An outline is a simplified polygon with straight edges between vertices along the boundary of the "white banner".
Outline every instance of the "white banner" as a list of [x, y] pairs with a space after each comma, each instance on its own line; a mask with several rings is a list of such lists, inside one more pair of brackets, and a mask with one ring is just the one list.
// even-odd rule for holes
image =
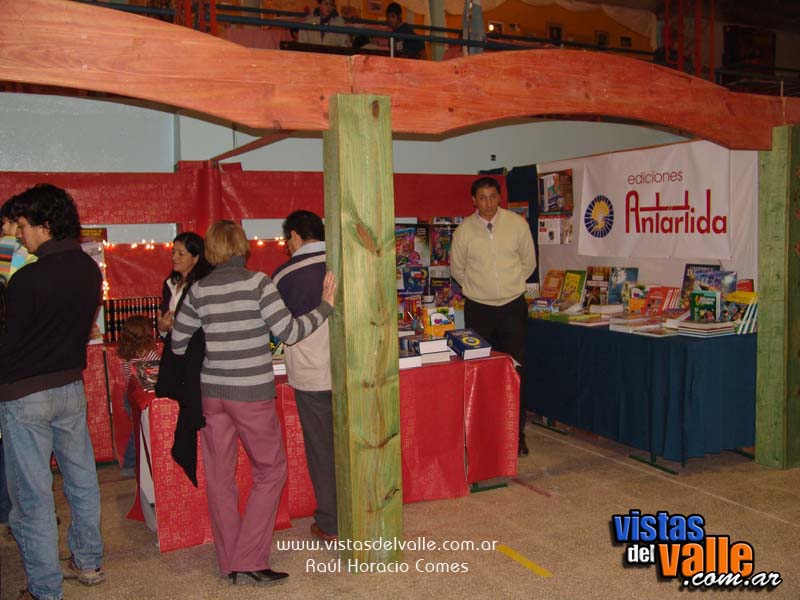
[[731, 257], [730, 170], [732, 152], [709, 142], [701, 141], [659, 148], [616, 153], [585, 159], [580, 209], [576, 223], [579, 227], [579, 254], [593, 256], [658, 257], [727, 259]]

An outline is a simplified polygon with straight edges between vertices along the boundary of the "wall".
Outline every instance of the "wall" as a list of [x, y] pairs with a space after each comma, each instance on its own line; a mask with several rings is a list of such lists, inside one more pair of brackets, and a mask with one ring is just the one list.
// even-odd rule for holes
[[[183, 116], [175, 117], [169, 113], [99, 100], [5, 93], [0, 95], [0, 171], [153, 172], [172, 172], [177, 161], [207, 160], [255, 138], [222, 126]], [[544, 121], [501, 127], [456, 136], [440, 141], [418, 141], [396, 140], [393, 145], [395, 173], [471, 174], [483, 169], [524, 165], [618, 150], [670, 143], [686, 139], [658, 130], [637, 126], [592, 122]], [[299, 171], [322, 171], [322, 144], [320, 135], [309, 134], [305, 137], [288, 139], [232, 159], [246, 170]]]

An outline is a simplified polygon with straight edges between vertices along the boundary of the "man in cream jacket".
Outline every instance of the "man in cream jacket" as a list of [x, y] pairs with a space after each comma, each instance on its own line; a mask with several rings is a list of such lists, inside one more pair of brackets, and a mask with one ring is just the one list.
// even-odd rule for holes
[[[527, 320], [527, 306], [524, 298], [525, 284], [537, 265], [531, 231], [525, 219], [515, 213], [500, 207], [500, 183], [492, 177], [482, 177], [472, 183], [471, 193], [476, 212], [465, 219], [454, 233], [450, 255], [451, 274], [461, 285], [465, 298], [465, 324], [490, 342], [495, 350], [510, 354], [519, 364], [523, 365]], [[518, 455], [525, 457], [528, 453], [524, 432], [526, 410], [520, 403]]]

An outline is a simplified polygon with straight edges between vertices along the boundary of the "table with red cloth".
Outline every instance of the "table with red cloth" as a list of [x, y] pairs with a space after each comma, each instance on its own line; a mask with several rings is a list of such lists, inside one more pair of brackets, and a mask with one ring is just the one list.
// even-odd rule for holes
[[[405, 502], [462, 497], [469, 493], [468, 484], [496, 477], [516, 476], [518, 428], [519, 379], [510, 357], [494, 352], [490, 358], [468, 361], [457, 360], [400, 371], [400, 414], [403, 496]], [[164, 552], [211, 542], [212, 536], [206, 500], [202, 453], [198, 451], [198, 488], [194, 487], [170, 454], [178, 410], [178, 403], [143, 390], [133, 377], [129, 395], [135, 409], [148, 409], [150, 443], [149, 456], [152, 471], [159, 547]], [[276, 377], [277, 409], [282, 426], [288, 462], [288, 475], [281, 499], [276, 529], [291, 527], [290, 519], [311, 516], [315, 508], [315, 499], [306, 464], [302, 432], [292, 390], [283, 377]], [[239, 489], [239, 506], [242, 511], [250, 489], [250, 469], [247, 457], [240, 444], [236, 476]], [[140, 514], [135, 507], [128, 516], [136, 519]]]
[[107, 391], [106, 384], [106, 374], [104, 348], [102, 344], [92, 344], [87, 346], [87, 365], [83, 373], [84, 388], [87, 401], [87, 423], [96, 462], [110, 462], [114, 460], [114, 452]]

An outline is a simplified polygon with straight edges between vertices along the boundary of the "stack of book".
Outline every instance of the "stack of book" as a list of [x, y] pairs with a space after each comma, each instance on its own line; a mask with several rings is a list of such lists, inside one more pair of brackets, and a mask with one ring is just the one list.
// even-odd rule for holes
[[702, 338], [715, 337], [736, 334], [736, 325], [732, 322], [695, 321], [687, 320], [679, 323], [677, 331], [680, 335]]
[[422, 365], [421, 355], [417, 354], [410, 350], [405, 350], [401, 348], [399, 350], [399, 368], [402, 369], [414, 368]]
[[444, 362], [449, 360], [452, 353], [447, 346], [447, 340], [443, 337], [417, 333], [399, 337], [399, 366], [401, 370], [438, 362]]
[[654, 319], [641, 314], [633, 313], [629, 313], [622, 315], [609, 318], [609, 330], [619, 332], [632, 333], [643, 328], [648, 328], [652, 329], [662, 327], [662, 322], [658, 319]]

